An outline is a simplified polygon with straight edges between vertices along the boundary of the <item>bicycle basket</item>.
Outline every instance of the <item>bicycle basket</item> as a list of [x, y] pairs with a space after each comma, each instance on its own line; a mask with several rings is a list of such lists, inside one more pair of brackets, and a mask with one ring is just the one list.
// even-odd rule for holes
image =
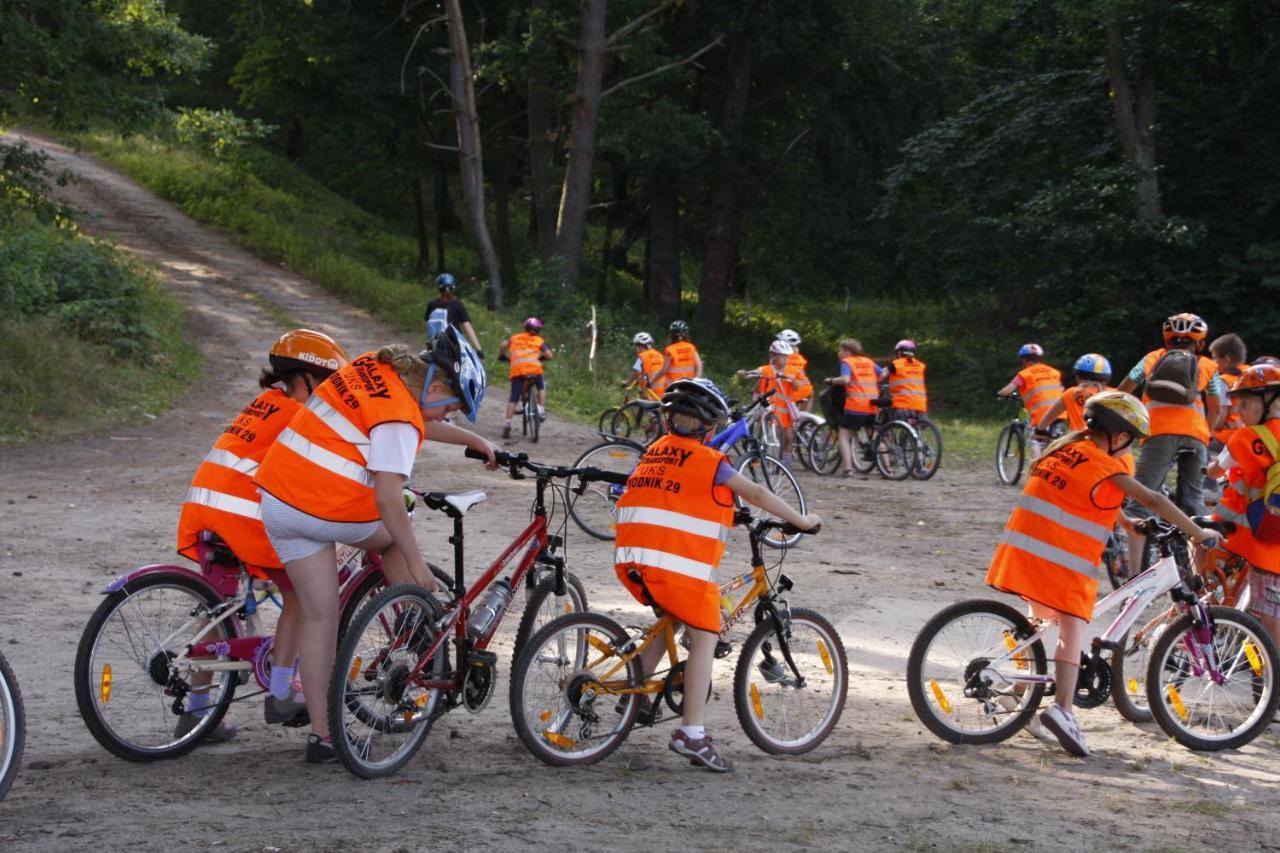
[[845, 394], [843, 388], [838, 386], [828, 386], [818, 395], [821, 411], [828, 424], [838, 424], [843, 408]]

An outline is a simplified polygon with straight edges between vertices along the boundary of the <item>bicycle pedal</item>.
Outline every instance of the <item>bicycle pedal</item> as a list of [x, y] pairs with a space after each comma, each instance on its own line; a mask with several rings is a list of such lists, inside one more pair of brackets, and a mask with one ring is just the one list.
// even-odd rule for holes
[[498, 661], [498, 656], [496, 653], [486, 650], [473, 649], [468, 650], [465, 661], [468, 666], [487, 666], [492, 667], [496, 665]]
[[717, 640], [716, 646], [714, 652], [714, 657], [717, 659], [723, 659], [732, 653], [733, 649], [733, 645], [729, 642], [721, 640]]

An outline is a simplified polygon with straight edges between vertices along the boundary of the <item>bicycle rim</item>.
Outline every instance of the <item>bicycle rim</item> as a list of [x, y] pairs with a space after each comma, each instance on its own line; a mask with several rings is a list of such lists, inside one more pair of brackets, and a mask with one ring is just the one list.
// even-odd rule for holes
[[1134, 723], [1149, 722], [1152, 718], [1147, 698], [1146, 676], [1152, 647], [1179, 614], [1166, 595], [1154, 599], [1134, 622], [1132, 630], [1121, 639], [1119, 648], [1114, 652], [1111, 660], [1112, 678], [1112, 701], [1121, 716]]
[[876, 433], [874, 450], [875, 464], [882, 476], [892, 481], [901, 481], [908, 477], [917, 464], [919, 442], [913, 429], [908, 425], [900, 421], [892, 421]]
[[998, 476], [1004, 484], [1012, 486], [1017, 484], [1021, 474], [1025, 456], [1024, 440], [1020, 430], [1013, 424], [1005, 425], [997, 441], [996, 463]]
[[[780, 461], [770, 456], [746, 456], [738, 463], [737, 471], [766, 488], [801, 514], [807, 513], [805, 499], [799, 483], [786, 466]], [[798, 533], [787, 535], [776, 529], [768, 532], [761, 540], [765, 545], [774, 548], [785, 548], [797, 544], [802, 534]], [[760, 509], [761, 517], [774, 520], [778, 518]], [[741, 506], [741, 500], [734, 500]]]
[[919, 442], [919, 447], [917, 457], [917, 463], [910, 473], [913, 478], [921, 480], [928, 480], [937, 472], [942, 456], [942, 439], [940, 431], [932, 421], [922, 419], [917, 421], [915, 428]]
[[15, 677], [6, 659], [0, 654], [0, 801], [4, 798], [16, 775], [21, 762], [25, 736], [25, 721], [21, 694]]
[[[566, 483], [571, 497], [570, 515], [583, 531], [598, 539], [609, 540], [614, 538], [616, 530], [616, 504], [625, 488], [601, 481], [588, 482], [580, 496], [575, 493], [579, 485], [577, 478], [570, 478]], [[607, 471], [628, 474], [636, 467], [643, 453], [643, 449], [633, 443], [611, 442], [590, 449], [574, 462], [573, 467], [593, 466]]]

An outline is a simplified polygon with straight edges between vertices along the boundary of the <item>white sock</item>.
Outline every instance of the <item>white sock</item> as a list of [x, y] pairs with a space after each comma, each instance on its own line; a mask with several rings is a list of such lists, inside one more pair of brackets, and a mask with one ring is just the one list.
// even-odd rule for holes
[[689, 740], [700, 740], [704, 738], [706, 734], [705, 726], [687, 726], [681, 725], [680, 730]]
[[295, 668], [276, 665], [271, 668], [269, 691], [271, 695], [282, 700], [288, 698], [292, 685]]
[[512, 418], [509, 417], [504, 419], [504, 427], [510, 427], [512, 422]]
[[197, 688], [188, 693], [186, 705], [187, 713], [199, 717], [203, 717], [209, 712], [210, 698], [208, 693], [209, 687], [202, 688], [204, 689]]

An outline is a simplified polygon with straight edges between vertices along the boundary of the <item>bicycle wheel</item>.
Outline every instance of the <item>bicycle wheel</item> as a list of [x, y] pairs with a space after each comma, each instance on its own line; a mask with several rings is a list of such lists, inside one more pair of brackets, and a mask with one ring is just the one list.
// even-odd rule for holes
[[807, 450], [809, 443], [817, 429], [818, 424], [810, 420], [799, 420], [796, 425], [794, 431], [793, 445], [796, 449], [795, 455], [798, 461], [807, 469], [813, 470]]
[[631, 645], [631, 638], [621, 626], [604, 615], [584, 612], [564, 615], [547, 624], [530, 639], [513, 666], [510, 689], [511, 716], [518, 736], [533, 755], [550, 765], [565, 766], [594, 763], [608, 756], [624, 741], [634, 723], [640, 704], [640, 694], [617, 692], [644, 682], [638, 654], [624, 664], [620, 650]]
[[620, 410], [617, 406], [605, 409], [598, 418], [597, 427], [598, 434], [603, 438], [608, 438], [617, 434], [613, 432], [613, 420]]
[[[748, 455], [738, 462], [736, 470], [753, 481], [762, 485], [801, 514], [806, 514], [806, 502], [799, 483], [789, 469], [775, 457], [764, 455]], [[761, 540], [766, 545], [773, 548], [787, 548], [795, 545], [803, 534], [799, 533], [788, 535], [779, 530], [770, 530]], [[768, 519], [778, 518], [760, 510], [761, 516]], [[745, 506], [741, 499], [735, 497], [735, 503], [740, 507]]]
[[16, 678], [6, 659], [0, 653], [0, 800], [4, 799], [20, 767], [25, 741], [25, 713], [21, 695]]
[[1025, 435], [1016, 423], [1010, 423], [1003, 428], [997, 441], [996, 458], [997, 473], [1001, 482], [1011, 486], [1016, 485], [1021, 475], [1025, 459]]
[[812, 433], [808, 442], [804, 447], [810, 469], [820, 474], [833, 474], [839, 469], [841, 462], [838, 444], [839, 439], [837, 429], [829, 424], [825, 424], [817, 427]]
[[850, 450], [851, 468], [859, 474], [869, 474], [876, 466], [875, 455], [873, 449], [873, 439], [867, 436], [865, 429], [854, 430]]
[[382, 777], [395, 773], [416, 754], [427, 734], [441, 698], [440, 689], [422, 687], [422, 682], [447, 678], [447, 643], [441, 643], [434, 657], [413, 673], [438, 634], [436, 626], [442, 614], [440, 604], [424, 589], [412, 584], [396, 584], [384, 590], [355, 616], [339, 646], [327, 696], [328, 718], [334, 746], [343, 765], [355, 775], [365, 779]]
[[[616, 530], [616, 503], [626, 487], [599, 481], [587, 483], [581, 495], [574, 494], [578, 486], [577, 478], [570, 477], [566, 482], [571, 502], [569, 507], [570, 515], [580, 528], [589, 535], [602, 540], [613, 540]], [[641, 446], [631, 442], [615, 441], [605, 443], [589, 449], [574, 462], [572, 467], [596, 467], [604, 470], [629, 474], [637, 466], [644, 451]]]
[[530, 394], [529, 398], [525, 400], [522, 415], [522, 430], [532, 443], [538, 442], [541, 419], [534, 395]]
[[587, 596], [581, 580], [571, 572], [565, 571], [565, 595], [559, 599], [555, 594], [555, 580], [554, 571], [546, 571], [528, 591], [526, 602], [516, 635], [513, 656], [518, 656], [529, 638], [553, 619], [564, 614], [586, 612], [588, 608]]
[[925, 419], [917, 419], [914, 425], [919, 441], [919, 448], [917, 456], [917, 463], [910, 473], [912, 477], [919, 480], [929, 480], [937, 471], [942, 457], [943, 447], [941, 434], [938, 428], [932, 421]]
[[1211, 627], [1196, 629], [1190, 613], [1177, 618], [1155, 641], [1151, 649], [1147, 681], [1148, 702], [1156, 722], [1170, 736], [1189, 749], [1207, 751], [1241, 748], [1270, 726], [1280, 698], [1277, 664], [1280, 660], [1275, 643], [1257, 618], [1237, 610], [1215, 606], [1207, 608]]
[[1118, 648], [1111, 657], [1112, 683], [1112, 702], [1123, 719], [1136, 723], [1151, 722], [1152, 716], [1147, 699], [1146, 677], [1152, 646], [1179, 614], [1166, 595], [1153, 600], [1133, 623], [1135, 627], [1120, 639]]
[[[779, 641], [773, 619], [766, 619], [756, 626], [743, 645], [735, 671], [734, 698], [736, 713], [744, 731], [757, 747], [770, 754], [801, 754], [814, 748], [825, 740], [841, 717], [848, 685], [848, 662], [841, 638], [827, 619], [808, 609], [792, 608], [782, 630], [785, 652]], [[794, 672], [787, 660], [788, 653], [795, 666]]]
[[1117, 589], [1137, 574], [1130, 565], [1128, 551], [1128, 536], [1124, 529], [1117, 524], [1111, 534], [1104, 549], [1102, 557], [1102, 566], [1106, 573], [1113, 590]]
[[354, 617], [363, 607], [385, 588], [385, 580], [380, 571], [371, 573], [360, 579], [355, 587], [351, 590], [350, 594], [342, 608], [339, 621], [338, 634], [339, 640], [344, 636]]
[[920, 443], [914, 430], [903, 421], [892, 421], [876, 431], [874, 439], [874, 455], [876, 467], [884, 478], [894, 482], [906, 479], [917, 465]]
[[[204, 623], [205, 614], [225, 603], [214, 591], [190, 576], [174, 573], [141, 576], [105, 598], [94, 611], [82, 633], [73, 670], [77, 707], [90, 733], [106, 750], [127, 761], [145, 761], [178, 757], [194, 748], [218, 725], [228, 709], [238, 682], [237, 673], [223, 670], [209, 673], [207, 687], [195, 688], [188, 663], [175, 665]], [[201, 694], [208, 710], [189, 731], [179, 733], [180, 716], [174, 707], [186, 708], [195, 694]], [[200, 641], [223, 642], [236, 637], [235, 616], [205, 631]], [[174, 690], [192, 692], [179, 701]], [[229, 655], [200, 660], [230, 661]]]
[[1009, 655], [1011, 642], [1015, 646], [1035, 632], [1027, 618], [1012, 607], [997, 601], [969, 600], [947, 607], [928, 621], [911, 646], [907, 669], [908, 691], [913, 710], [928, 729], [942, 739], [952, 743], [984, 744], [1003, 741], [1021, 729], [1033, 716], [1045, 692], [1045, 684], [1021, 685], [1011, 680], [1020, 675], [1043, 675], [1047, 672], [1044, 646], [1038, 639], [1016, 656]]

